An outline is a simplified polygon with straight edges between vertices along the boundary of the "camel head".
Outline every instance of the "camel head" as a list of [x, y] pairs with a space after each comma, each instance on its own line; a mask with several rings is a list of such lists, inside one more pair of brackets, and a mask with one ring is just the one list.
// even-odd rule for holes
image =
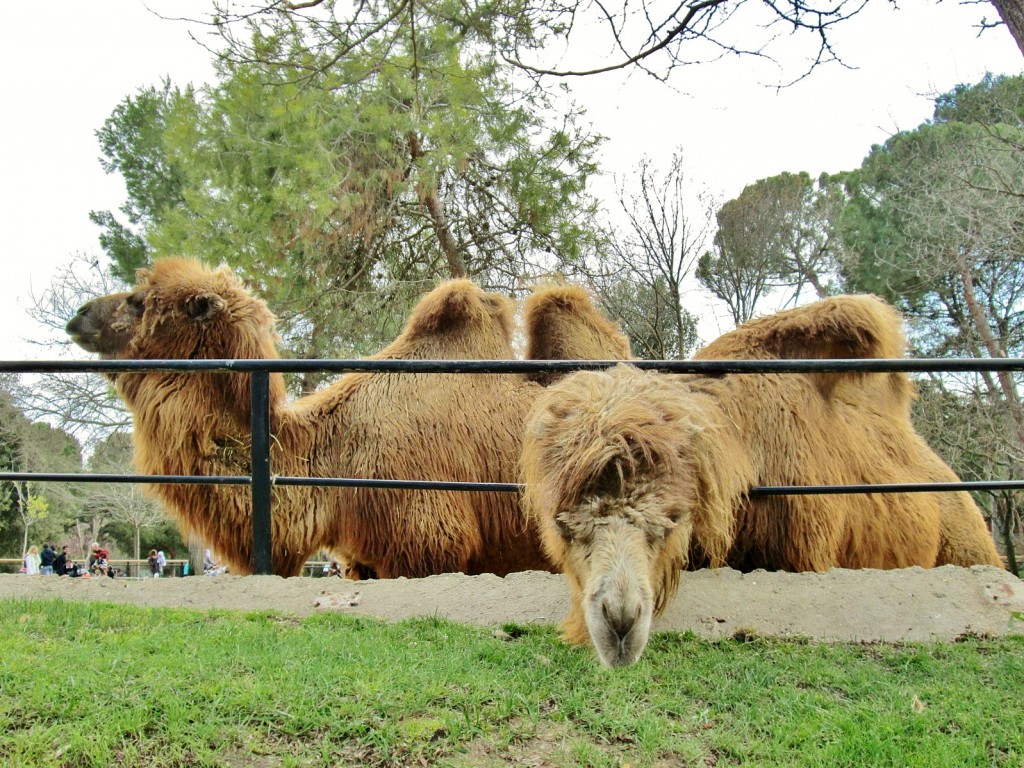
[[80, 307], [76, 314], [66, 325], [66, 331], [75, 343], [87, 351], [98, 355], [104, 359], [117, 359], [122, 357], [130, 344], [136, 322], [140, 313], [136, 313], [136, 308], [128, 304], [128, 299], [132, 296], [132, 292], [121, 292], [93, 299]]
[[167, 258], [156, 261], [151, 269], [140, 269], [137, 274], [137, 285], [133, 291], [97, 298], [85, 304], [65, 328], [74, 341], [88, 351], [115, 359], [276, 358], [274, 319], [264, 302], [252, 296], [227, 268], [211, 269], [196, 261], [182, 258]]
[[622, 667], [636, 661], [647, 643], [653, 618], [662, 611], [677, 587], [679, 572], [686, 564], [694, 522], [696, 472], [685, 446], [686, 431], [678, 428], [690, 415], [676, 408], [673, 397], [660, 397], [663, 383], [630, 366], [621, 365], [608, 371], [575, 373], [546, 390], [533, 407], [527, 426], [522, 457], [525, 511], [539, 527], [547, 554], [569, 579], [573, 605], [562, 630], [568, 641], [593, 644], [603, 664]]

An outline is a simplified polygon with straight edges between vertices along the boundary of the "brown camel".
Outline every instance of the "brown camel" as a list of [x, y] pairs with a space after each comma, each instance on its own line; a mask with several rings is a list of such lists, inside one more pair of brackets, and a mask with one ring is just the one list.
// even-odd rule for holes
[[[605, 372], [579, 372], [546, 390], [536, 402], [527, 424], [522, 460], [526, 511], [540, 528], [546, 552], [569, 579], [571, 611], [562, 628], [565, 639], [577, 643], [592, 642], [603, 662], [614, 666], [634, 663], [647, 643], [651, 622], [675, 592], [681, 568], [706, 565], [808, 571], [835, 568], [893, 568], [944, 564], [1001, 564], [981, 515], [967, 494], [918, 493], [749, 497], [753, 486], [892, 483], [957, 479], [914, 431], [908, 413], [914, 388], [906, 374], [738, 374], [719, 376], [671, 376], [622, 365]], [[700, 355], [703, 359], [776, 357], [900, 357], [904, 347], [899, 315], [873, 296], [835, 297], [750, 323], [710, 344]]]
[[[282, 376], [271, 374], [272, 471], [277, 475], [506, 482], [514, 478], [525, 414], [542, 387], [518, 375], [479, 374], [349, 373], [321, 391], [288, 403]], [[533, 528], [526, 524], [515, 493], [279, 487], [273, 488], [272, 557], [275, 574], [296, 575], [309, 555], [322, 547], [381, 577], [419, 576], [448, 571], [505, 573], [529, 569], [550, 569]], [[136, 290], [89, 301], [68, 324], [68, 332], [82, 348], [113, 359], [277, 358], [272, 317], [264, 302], [252, 296], [226, 267], [214, 270], [188, 259], [164, 259], [140, 273]], [[113, 374], [110, 378], [133, 414], [136, 465], [145, 474], [246, 475], [250, 472], [249, 375], [242, 373], [153, 372]], [[513, 304], [505, 297], [484, 291], [465, 279], [441, 284], [420, 301], [400, 336], [375, 359], [512, 359]], [[250, 490], [243, 486], [157, 484], [152, 487], [186, 531], [197, 533], [224, 557], [235, 574], [252, 572]], [[527, 328], [543, 321], [527, 317]], [[609, 348], [620, 349], [617, 335]]]

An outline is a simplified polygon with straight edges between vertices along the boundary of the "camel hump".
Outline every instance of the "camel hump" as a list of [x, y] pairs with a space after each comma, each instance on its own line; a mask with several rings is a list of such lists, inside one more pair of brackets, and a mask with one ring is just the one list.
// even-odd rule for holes
[[514, 324], [514, 304], [510, 299], [499, 294], [485, 291], [467, 278], [445, 281], [423, 296], [414, 308], [403, 330], [395, 340], [370, 359], [509, 359], [513, 357], [512, 339]]
[[494, 316], [506, 316], [510, 327], [513, 309], [511, 300], [498, 294], [487, 292], [468, 279], [456, 279], [443, 282], [420, 299], [406, 325], [403, 335], [422, 335], [441, 334], [454, 330], [460, 330], [468, 324], [481, 323]]
[[[523, 306], [523, 319], [527, 342], [526, 359], [538, 360], [627, 360], [632, 358], [629, 341], [614, 324], [599, 311], [590, 295], [582, 287], [564, 284], [548, 284], [534, 287]], [[540, 373], [530, 377], [546, 386], [562, 377], [558, 373]]]
[[905, 356], [905, 344], [901, 317], [892, 307], [879, 298], [871, 295], [844, 295], [829, 298], [753, 320], [724, 335], [701, 350], [697, 356], [706, 359], [736, 359], [740, 356], [800, 359], [858, 358], [897, 358]]
[[681, 464], [672, 424], [674, 417], [659, 407], [660, 399], [644, 397], [644, 382], [653, 375], [622, 364], [607, 371], [587, 371], [575, 373], [543, 393], [535, 404], [528, 425], [522, 460], [527, 489], [527, 506], [537, 512], [544, 508], [566, 509], [589, 497], [620, 497], [648, 481], [672, 475]]
[[[904, 357], [906, 347], [902, 319], [896, 310], [878, 297], [864, 294], [835, 296], [750, 321], [707, 345], [694, 356], [698, 359], [892, 359]], [[842, 382], [864, 381], [865, 375], [851, 372], [842, 374], [808, 374], [825, 396], [833, 395]], [[901, 391], [909, 387], [904, 374], [872, 374], [893, 379], [888, 383], [893, 389]]]

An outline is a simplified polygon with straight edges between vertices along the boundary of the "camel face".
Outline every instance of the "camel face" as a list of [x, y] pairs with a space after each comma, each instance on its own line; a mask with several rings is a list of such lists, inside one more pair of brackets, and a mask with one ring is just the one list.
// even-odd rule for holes
[[548, 389], [537, 401], [528, 421], [522, 456], [525, 510], [539, 524], [546, 552], [568, 577], [572, 594], [571, 612], [562, 629], [567, 641], [593, 644], [602, 662], [612, 667], [635, 663], [648, 639], [652, 618], [662, 610], [677, 586], [679, 570], [685, 565], [693, 526], [691, 512], [696, 494], [692, 468], [686, 459], [685, 445], [676, 441], [674, 427], [685, 415], [662, 408], [658, 400], [636, 391], [636, 384], [651, 377], [626, 365], [608, 371], [575, 373]]
[[87, 351], [96, 354], [105, 359], [116, 359], [124, 357], [133, 336], [135, 327], [142, 314], [142, 305], [137, 302], [129, 304], [128, 299], [134, 295], [130, 292], [122, 292], [94, 299], [84, 304], [66, 326], [66, 331], [75, 343]]
[[172, 258], [158, 261], [152, 269], [139, 269], [137, 286], [134, 291], [113, 294], [95, 299], [82, 306], [66, 327], [68, 334], [82, 348], [108, 359], [188, 359], [200, 357], [277, 357], [273, 345], [276, 338], [273, 329], [274, 318], [262, 301], [250, 295], [227, 268], [210, 270], [189, 259]]
[[665, 597], [665, 552], [685, 539], [688, 543], [690, 525], [677, 506], [666, 504], [657, 489], [657, 479], [622, 491], [588, 499], [576, 509], [559, 514], [555, 521], [565, 549], [565, 563], [580, 587], [582, 617], [589, 637], [602, 663], [612, 667], [627, 666], [637, 661], [649, 638], [652, 620]]

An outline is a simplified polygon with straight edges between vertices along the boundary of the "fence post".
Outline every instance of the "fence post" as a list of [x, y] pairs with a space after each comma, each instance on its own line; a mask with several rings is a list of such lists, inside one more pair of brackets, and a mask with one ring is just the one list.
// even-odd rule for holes
[[253, 536], [253, 574], [258, 575], [272, 574], [270, 437], [269, 416], [269, 372], [264, 370], [251, 372], [251, 489]]

